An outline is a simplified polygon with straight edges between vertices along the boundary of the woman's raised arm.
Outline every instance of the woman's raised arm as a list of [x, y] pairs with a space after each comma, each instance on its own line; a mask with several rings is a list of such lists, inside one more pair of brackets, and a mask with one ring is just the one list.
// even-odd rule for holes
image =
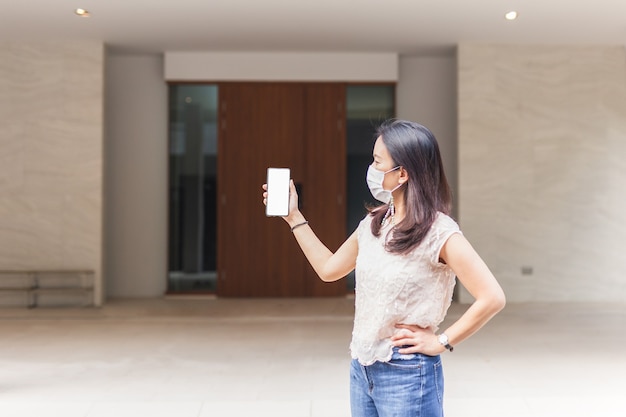
[[[338, 250], [334, 253], [324, 245], [313, 231], [303, 215], [298, 208], [298, 196], [293, 181], [290, 181], [290, 190], [289, 215], [283, 218], [288, 224], [305, 256], [322, 281], [330, 282], [335, 281], [345, 276], [355, 268], [358, 246], [356, 231], [344, 242]], [[266, 205], [267, 191], [267, 187], [265, 183], [263, 186], [263, 201]]]

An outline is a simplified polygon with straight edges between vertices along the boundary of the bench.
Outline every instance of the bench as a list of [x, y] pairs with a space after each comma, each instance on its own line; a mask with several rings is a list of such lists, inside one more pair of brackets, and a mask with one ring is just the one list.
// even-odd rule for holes
[[31, 309], [41, 306], [65, 306], [70, 305], [91, 306], [95, 303], [93, 299], [95, 271], [84, 270], [0, 270], [0, 306], [26, 306]]

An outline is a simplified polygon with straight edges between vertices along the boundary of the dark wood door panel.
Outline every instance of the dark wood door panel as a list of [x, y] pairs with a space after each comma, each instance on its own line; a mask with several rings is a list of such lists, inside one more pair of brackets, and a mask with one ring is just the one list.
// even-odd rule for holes
[[303, 187], [303, 211], [324, 242], [334, 251], [345, 237], [345, 134], [344, 119], [345, 87], [341, 84], [269, 83], [224, 83], [219, 85], [220, 107], [219, 115], [218, 170], [218, 295], [233, 297], [270, 297], [325, 296], [345, 294], [345, 283], [325, 284], [316, 277], [296, 243], [287, 225], [281, 218], [266, 218], [261, 198], [261, 186], [265, 181], [267, 167], [290, 167], [293, 179]]
[[[317, 83], [305, 85], [304, 145], [305, 151], [305, 197], [303, 210], [313, 228], [322, 241], [334, 252], [346, 238], [346, 209], [345, 205], [346, 179], [345, 85], [336, 83]], [[312, 268], [307, 264], [306, 273], [307, 293], [313, 296], [331, 296], [346, 295], [346, 282], [342, 280], [332, 283], [325, 283], [318, 279]]]
[[299, 165], [301, 155], [302, 113], [301, 86], [293, 84], [229, 83], [220, 85], [220, 106], [219, 193], [221, 197], [219, 219], [219, 239], [218, 294], [226, 296], [296, 296], [305, 294], [302, 275], [303, 263], [296, 258], [298, 249], [293, 243], [291, 233], [283, 220], [278, 218], [266, 218], [261, 198], [261, 186], [265, 181], [267, 167], [294, 167]]

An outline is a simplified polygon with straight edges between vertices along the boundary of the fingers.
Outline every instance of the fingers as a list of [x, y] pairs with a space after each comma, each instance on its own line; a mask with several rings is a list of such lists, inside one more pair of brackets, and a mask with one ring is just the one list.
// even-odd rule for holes
[[397, 351], [402, 354], [415, 353], [421, 352], [424, 344], [422, 339], [418, 336], [420, 335], [404, 330], [403, 332], [402, 330], [390, 338], [394, 347], [402, 347]]
[[[290, 179], [290, 186], [289, 184], [290, 190], [290, 214], [293, 210], [292, 206], [293, 207], [294, 205], [297, 209], [297, 192], [293, 179]], [[267, 184], [263, 184], [261, 188], [265, 191], [262, 194], [263, 200], [262, 200], [264, 205], [267, 205], [267, 195], [268, 197], [267, 188], [268, 188]]]
[[398, 352], [402, 354], [417, 353], [422, 352], [423, 347], [421, 343], [415, 339], [406, 337], [408, 338], [398, 339], [392, 342], [393, 347], [399, 347]]
[[398, 348], [398, 353], [402, 354], [421, 353], [422, 353], [420, 348], [419, 348], [415, 345], [410, 345], [412, 346], [407, 346], [403, 348], [399, 349]]
[[266, 205], [267, 205], [267, 194], [268, 196], [267, 189], [267, 184], [263, 184], [262, 187], [262, 188], [264, 191], [262, 195], [263, 197], [263, 204]]
[[411, 345], [415, 345], [418, 341], [417, 335], [410, 331], [403, 329], [394, 334], [390, 339], [395, 347], [396, 346]]
[[400, 324], [395, 325], [398, 329], [395, 334], [390, 337], [391, 345], [399, 348], [398, 352], [402, 354], [421, 353], [429, 355], [435, 355], [441, 353], [441, 347], [434, 332], [430, 329], [426, 329], [413, 325]]

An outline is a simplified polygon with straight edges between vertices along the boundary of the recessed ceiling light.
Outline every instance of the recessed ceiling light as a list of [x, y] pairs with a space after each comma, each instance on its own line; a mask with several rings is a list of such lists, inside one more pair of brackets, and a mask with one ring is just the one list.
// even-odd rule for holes
[[510, 21], [514, 20], [518, 17], [518, 13], [515, 11], [510, 11], [505, 14], [505, 19], [509, 20]]
[[89, 11], [86, 10], [81, 8], [77, 8], [76, 10], [75, 8], [75, 14], [82, 17], [90, 17], [90, 15]]

